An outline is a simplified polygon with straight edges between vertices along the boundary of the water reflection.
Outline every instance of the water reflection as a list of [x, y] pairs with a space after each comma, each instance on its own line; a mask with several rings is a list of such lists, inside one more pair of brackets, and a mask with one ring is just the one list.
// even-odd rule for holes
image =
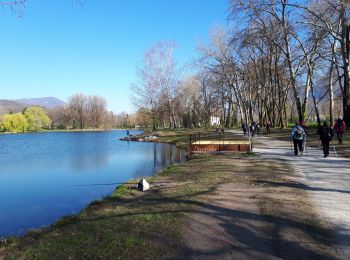
[[148, 161], [141, 165], [140, 166], [139, 170], [135, 172], [134, 178], [139, 178], [143, 176], [148, 176], [150, 172], [153, 174], [158, 172], [163, 169], [167, 166], [171, 164], [183, 162], [186, 160], [186, 152], [183, 150], [176, 147], [172, 145], [166, 144], [153, 143], [153, 164], [152, 161]]
[[185, 155], [184, 150], [181, 150], [172, 145], [167, 144], [160, 146], [157, 151], [157, 145], [158, 144], [154, 143], [154, 155], [153, 172], [156, 172], [163, 168], [167, 165], [175, 163], [184, 161], [185, 159]]
[[[108, 162], [108, 142], [110, 141], [107, 135], [102, 135], [99, 133], [91, 133], [88, 135], [82, 135], [78, 133], [77, 135], [72, 135], [71, 138], [72, 147], [71, 154], [71, 164], [72, 168], [81, 171], [92, 168], [97, 168], [104, 165]], [[91, 151], [88, 153], [83, 153], [80, 151]]]
[[167, 144], [150, 143], [124, 142], [117, 140], [124, 135], [125, 131], [112, 131], [108, 132], [54, 133], [10, 135], [0, 135], [0, 237], [3, 236], [23, 234], [27, 230], [51, 224], [60, 217], [78, 212], [92, 201], [98, 199], [111, 193], [116, 188], [110, 185], [90, 186], [76, 186], [97, 183], [113, 183], [124, 182], [132, 178], [138, 178], [151, 175], [172, 163], [177, 163], [185, 160], [185, 152]]

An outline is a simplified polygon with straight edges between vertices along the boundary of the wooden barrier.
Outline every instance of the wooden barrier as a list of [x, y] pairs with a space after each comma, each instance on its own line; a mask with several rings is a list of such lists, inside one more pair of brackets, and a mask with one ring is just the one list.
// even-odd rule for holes
[[195, 142], [190, 145], [190, 150], [192, 153], [196, 153], [217, 152], [247, 152], [251, 151], [251, 146], [250, 142], [242, 141], [199, 141]]

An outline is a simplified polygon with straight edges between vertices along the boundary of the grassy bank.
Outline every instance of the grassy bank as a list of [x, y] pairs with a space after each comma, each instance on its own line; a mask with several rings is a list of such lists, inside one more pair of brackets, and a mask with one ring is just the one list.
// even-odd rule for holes
[[154, 178], [148, 178], [149, 182], [154, 183], [151, 191], [143, 193], [135, 190], [132, 185], [124, 185], [120, 187], [109, 197], [93, 203], [78, 215], [63, 218], [50, 227], [41, 230], [30, 232], [22, 238], [15, 238], [2, 241], [1, 254], [10, 259], [25, 258], [33, 259], [42, 258], [59, 259], [72, 257], [73, 258], [105, 258], [116, 257], [122, 259], [136, 258], [141, 259], [171, 256], [182, 247], [181, 233], [185, 213], [193, 210], [198, 206], [194, 198], [200, 194], [209, 193], [219, 183], [224, 181], [229, 177], [214, 169], [209, 170], [215, 162], [216, 158], [204, 157], [179, 165], [169, 167]]
[[[243, 218], [247, 221], [261, 221], [263, 235], [277, 253], [291, 239], [280, 237], [281, 226], [297, 229], [300, 234], [307, 234], [300, 239], [308, 238], [304, 241], [315, 239], [320, 240], [309, 245], [322, 244], [323, 248], [328, 248], [327, 227], [319, 221], [307, 199], [306, 191], [296, 186], [290, 168], [282, 162], [260, 160], [255, 154], [225, 154], [197, 155], [183, 164], [170, 166], [156, 176], [148, 178], [152, 189], [144, 193], [134, 189], [134, 184], [120, 186], [112, 195], [99, 201], [94, 202], [79, 214], [63, 218], [50, 227], [31, 232], [22, 237], [3, 240], [0, 246], [0, 258], [13, 259], [93, 259], [97, 258], [110, 259], [143, 259], [166, 258], [176, 256], [185, 256], [188, 249], [188, 241], [184, 238], [189, 226], [188, 221], [190, 214], [205, 213], [207, 209], [216, 210], [211, 216], [222, 215], [232, 218], [226, 223], [235, 223]], [[259, 211], [254, 216], [250, 210], [246, 212], [231, 211], [222, 206], [214, 206], [208, 202], [214, 196], [220, 193], [221, 185], [229, 185], [230, 189], [241, 189], [237, 201], [247, 198]], [[177, 132], [167, 131], [159, 133], [162, 141], [177, 143], [183, 146], [187, 144], [188, 132]], [[215, 138], [218, 133], [208, 130], [203, 132], [204, 138]], [[241, 138], [229, 134], [224, 138]], [[235, 230], [241, 227], [227, 227], [227, 230]], [[317, 252], [317, 255], [326, 255], [328, 252]], [[293, 202], [285, 206], [286, 199]]]

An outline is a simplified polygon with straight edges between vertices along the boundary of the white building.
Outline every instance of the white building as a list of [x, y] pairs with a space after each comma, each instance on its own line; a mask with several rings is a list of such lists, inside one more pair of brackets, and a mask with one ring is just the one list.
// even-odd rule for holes
[[220, 117], [211, 117], [210, 120], [210, 125], [213, 126], [220, 126]]

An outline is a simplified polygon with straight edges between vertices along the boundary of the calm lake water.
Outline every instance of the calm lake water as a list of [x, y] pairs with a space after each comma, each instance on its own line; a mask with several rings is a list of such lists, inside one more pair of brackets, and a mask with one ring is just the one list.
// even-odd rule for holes
[[[23, 234], [28, 230], [52, 224], [59, 218], [66, 215], [77, 213], [89, 203], [112, 193], [117, 185], [90, 185], [124, 182], [132, 178], [151, 175], [172, 163], [177, 163], [185, 160], [185, 152], [167, 144], [119, 141], [118, 139], [126, 135], [126, 131], [109, 131], [105, 132], [81, 132], [65, 133], [67, 132], [0, 135], [0, 237]], [[130, 134], [136, 134], [132, 130]]]

